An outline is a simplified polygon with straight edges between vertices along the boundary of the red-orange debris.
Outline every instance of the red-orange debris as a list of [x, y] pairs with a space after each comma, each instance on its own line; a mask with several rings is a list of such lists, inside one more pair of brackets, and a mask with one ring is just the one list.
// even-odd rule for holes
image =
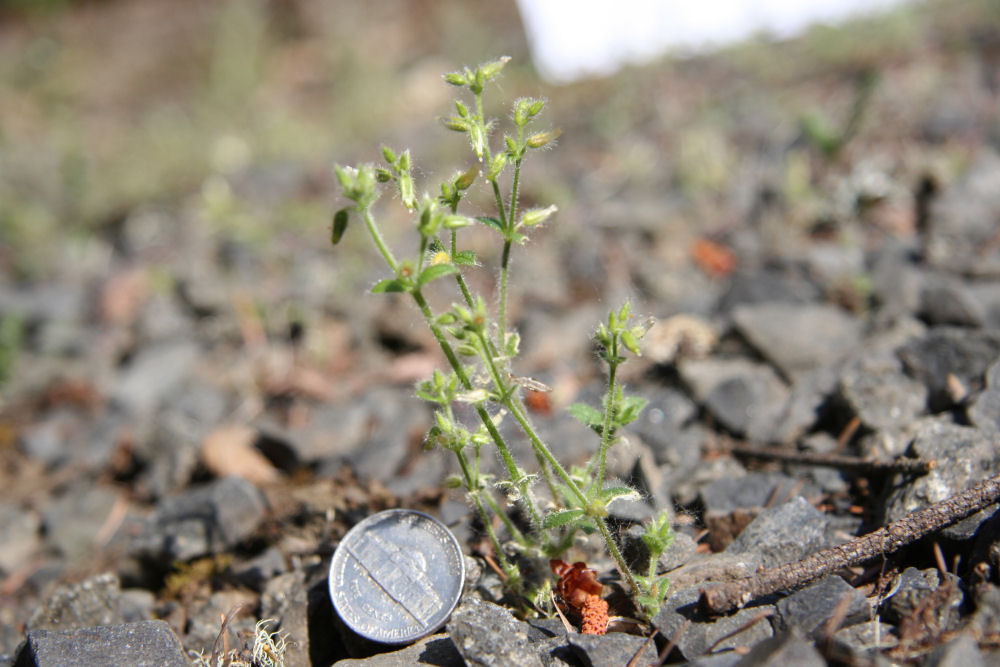
[[581, 634], [605, 634], [609, 623], [608, 604], [601, 596], [604, 587], [597, 579], [597, 571], [587, 567], [585, 562], [576, 562], [571, 565], [559, 559], [551, 559], [550, 564], [551, 571], [559, 577], [556, 591], [565, 604], [579, 611], [582, 619]]

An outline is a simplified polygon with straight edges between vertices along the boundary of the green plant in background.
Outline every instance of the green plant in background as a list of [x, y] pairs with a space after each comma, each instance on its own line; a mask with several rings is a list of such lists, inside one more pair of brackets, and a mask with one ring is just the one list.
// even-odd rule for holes
[[855, 83], [855, 95], [850, 112], [841, 129], [835, 128], [827, 116], [817, 110], [805, 114], [801, 120], [802, 131], [807, 140], [828, 160], [834, 160], [843, 148], [856, 134], [873, 95], [879, 79], [878, 71], [866, 67], [857, 76]]
[[[531, 231], [552, 218], [556, 206], [518, 211], [522, 161], [532, 151], [552, 145], [559, 132], [529, 129], [545, 107], [545, 100], [526, 98], [513, 103], [511, 133], [504, 134], [499, 151], [490, 143], [498, 124], [484, 114], [483, 95], [487, 83], [498, 76], [509, 58], [500, 59], [445, 75], [445, 82], [470, 91], [473, 104], [455, 101], [455, 114], [443, 122], [448, 129], [465, 134], [478, 163], [440, 184], [440, 196], [417, 195], [411, 153], [382, 148], [386, 166], [335, 167], [344, 196], [354, 203], [334, 213], [331, 241], [336, 245], [342, 238], [353, 214], [361, 219], [393, 275], [374, 285], [372, 292], [410, 294], [448, 361], [449, 371], [438, 371], [416, 388], [419, 397], [437, 406], [434, 424], [426, 439], [428, 447], [440, 446], [454, 453], [462, 473], [446, 482], [452, 488], [464, 488], [492, 542], [509, 588], [540, 606], [546, 589], [529, 590], [521, 571], [504, 549], [491, 518], [497, 517], [516, 547], [529, 556], [556, 558], [570, 548], [578, 534], [598, 533], [641, 608], [652, 616], [666, 589], [666, 582], [655, 575], [656, 560], [673, 538], [666, 513], [647, 526], [647, 544], [653, 555], [649, 572], [637, 577], [627, 565], [608, 526], [608, 506], [617, 499], [639, 497], [636, 490], [606, 483], [607, 454], [619, 439], [621, 429], [637, 418], [646, 401], [625, 395], [616, 375], [628, 352], [636, 355], [647, 326], [630, 324], [630, 304], [611, 312], [595, 337], [610, 373], [602, 408], [574, 404], [569, 411], [598, 434], [601, 443], [586, 468], [566, 470], [538, 435], [519, 394], [523, 381], [512, 372], [520, 340], [508, 323], [508, 285], [512, 247], [523, 244]], [[495, 231], [502, 246], [497, 274], [498, 299], [494, 309], [488, 308], [485, 299], [471, 290], [462, 273], [480, 266], [474, 252], [459, 248], [459, 231], [477, 223]], [[385, 241], [372, 211], [383, 183], [394, 183], [403, 205], [412, 213], [419, 242], [414, 255], [400, 260]], [[534, 451], [539, 473], [531, 475], [516, 459], [497, 425], [507, 416], [515, 420]], [[472, 217], [459, 213], [459, 205], [475, 181], [482, 176], [489, 186], [497, 215]], [[425, 295], [427, 287], [443, 279], [454, 280], [458, 301], [443, 312], [434, 312]], [[494, 447], [502, 460], [502, 480], [480, 471], [483, 447]], [[496, 492], [522, 508], [528, 526], [520, 526], [501, 507]], [[478, 417], [475, 425], [464, 424], [454, 408], [461, 403], [470, 405]], [[547, 490], [544, 504], [535, 491], [540, 479]]]

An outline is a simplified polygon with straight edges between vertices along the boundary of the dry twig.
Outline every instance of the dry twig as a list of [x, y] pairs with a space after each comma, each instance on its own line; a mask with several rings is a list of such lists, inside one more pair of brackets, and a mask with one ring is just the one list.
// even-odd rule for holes
[[923, 509], [912, 512], [901, 519], [868, 534], [832, 548], [811, 555], [797, 562], [766, 569], [748, 577], [716, 586], [701, 588], [700, 606], [709, 613], [720, 614], [727, 613], [745, 605], [752, 600], [784, 590], [796, 589], [827, 574], [889, 554], [933, 532], [957, 522], [994, 503], [1000, 496], [1000, 475], [987, 479], [961, 493]]
[[919, 475], [926, 474], [936, 466], [936, 461], [901, 458], [889, 461], [883, 461], [844, 455], [824, 454], [758, 447], [746, 444], [731, 444], [728, 449], [729, 453], [740, 456], [759, 458], [797, 464], [827, 466], [843, 470], [865, 474], [885, 474], [899, 472], [906, 474]]

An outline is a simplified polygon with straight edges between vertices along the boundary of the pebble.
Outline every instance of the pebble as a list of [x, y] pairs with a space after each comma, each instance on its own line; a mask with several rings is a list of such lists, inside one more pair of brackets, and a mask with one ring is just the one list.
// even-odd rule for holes
[[149, 620], [133, 623], [85, 627], [60, 631], [34, 630], [28, 633], [26, 642], [15, 663], [17, 667], [91, 667], [95, 665], [110, 667], [190, 667], [190, 660], [178, 638], [163, 620]]
[[863, 594], [851, 586], [838, 575], [828, 575], [817, 582], [778, 601], [775, 606], [777, 611], [773, 621], [776, 630], [788, 631], [794, 628], [803, 635], [812, 639], [817, 639], [829, 633], [831, 629], [827, 627], [831, 619], [837, 616], [838, 626], [850, 626], [870, 618], [871, 606]]
[[466, 597], [452, 615], [447, 625], [448, 633], [463, 658], [470, 667], [542, 667], [544, 664], [537, 648], [529, 640], [530, 628], [525, 622], [516, 620], [508, 609], [492, 603], [479, 600], [474, 597]]
[[726, 549], [727, 554], [760, 554], [762, 563], [765, 568], [773, 567], [798, 560], [827, 546], [825, 529], [829, 519], [800, 495], [777, 507], [764, 509], [757, 516]]

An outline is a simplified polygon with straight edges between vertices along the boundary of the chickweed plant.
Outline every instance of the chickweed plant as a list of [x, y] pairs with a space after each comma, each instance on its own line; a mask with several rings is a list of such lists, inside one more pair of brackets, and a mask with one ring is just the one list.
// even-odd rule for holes
[[[568, 469], [556, 459], [532, 423], [520, 393], [524, 381], [513, 373], [520, 340], [508, 321], [508, 286], [512, 250], [528, 241], [528, 234], [553, 218], [556, 206], [518, 210], [522, 163], [531, 152], [552, 146], [559, 132], [533, 129], [546, 101], [524, 97], [513, 102], [510, 128], [497, 143], [498, 122], [484, 113], [484, 90], [501, 72], [509, 57], [443, 75], [446, 82], [469, 93], [472, 102], [455, 101], [455, 114], [444, 121], [445, 128], [466, 135], [476, 161], [440, 184], [440, 195], [418, 194], [410, 151], [397, 152], [387, 146], [382, 149], [385, 166], [334, 167], [344, 197], [352, 203], [334, 213], [331, 242], [339, 243], [352, 217], [361, 219], [391, 274], [373, 286], [372, 293], [409, 293], [449, 364], [416, 387], [418, 396], [436, 406], [435, 421], [426, 438], [427, 448], [441, 447], [454, 453], [461, 473], [445, 483], [452, 488], [463, 488], [491, 539], [509, 590], [536, 607], [547, 606], [548, 587], [529, 588], [516, 562], [505, 552], [503, 538], [527, 556], [555, 558], [566, 552], [579, 536], [598, 533], [640, 608], [652, 617], [666, 594], [668, 582], [655, 574], [656, 561], [674, 538], [666, 513], [652, 521], [643, 537], [651, 553], [649, 572], [633, 573], [626, 563], [608, 525], [609, 505], [618, 499], [639, 497], [635, 489], [606, 482], [606, 464], [609, 451], [620, 439], [621, 430], [639, 416], [646, 400], [625, 395], [616, 373], [628, 353], [636, 355], [647, 326], [632, 323], [630, 303], [612, 311], [594, 336], [609, 375], [601, 407], [573, 404], [569, 412], [595, 432], [600, 442], [587, 466]], [[476, 255], [459, 243], [462, 230], [478, 223], [493, 230], [502, 248], [496, 274], [498, 299], [493, 307], [471, 289], [463, 273], [482, 269]], [[401, 202], [412, 215], [417, 239], [413, 254], [402, 259], [386, 244], [373, 210], [384, 184], [396, 187]], [[534, 451], [539, 472], [531, 475], [515, 457], [497, 426], [507, 415], [515, 421]], [[473, 216], [460, 211], [460, 205], [477, 179], [485, 181], [496, 209], [491, 215]], [[448, 310], [435, 313], [424, 294], [433, 284], [452, 283], [455, 301]], [[500, 457], [503, 472], [496, 478], [480, 470], [484, 447]], [[520, 526], [501, 507], [507, 503], [518, 503], [528, 521]], [[470, 404], [476, 415], [474, 424], [465, 423], [456, 415], [455, 404]]]

